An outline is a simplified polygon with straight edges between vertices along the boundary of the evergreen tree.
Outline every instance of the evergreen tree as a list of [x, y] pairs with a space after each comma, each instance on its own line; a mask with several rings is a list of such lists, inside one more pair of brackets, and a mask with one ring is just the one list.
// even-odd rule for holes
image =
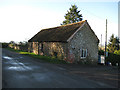
[[108, 46], [110, 52], [114, 53], [115, 50], [119, 50], [119, 41], [118, 37], [114, 37], [114, 34], [112, 34], [112, 36], [110, 38]]
[[70, 7], [68, 12], [67, 10], [67, 14], [63, 17], [65, 17], [65, 19], [61, 25], [67, 25], [65, 24], [75, 23], [81, 21], [82, 21], [82, 14], [78, 14], [81, 12], [77, 10], [79, 8], [75, 5], [71, 5], [71, 9]]

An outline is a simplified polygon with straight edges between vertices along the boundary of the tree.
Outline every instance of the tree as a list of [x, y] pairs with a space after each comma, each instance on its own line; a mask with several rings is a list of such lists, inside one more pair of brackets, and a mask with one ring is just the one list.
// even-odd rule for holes
[[65, 24], [75, 23], [81, 21], [82, 21], [83, 17], [82, 19], [82, 14], [78, 14], [81, 12], [77, 10], [79, 8], [75, 5], [71, 5], [71, 9], [70, 7], [68, 12], [67, 10], [67, 14], [63, 17], [65, 17], [65, 19], [61, 25], [67, 25]]
[[9, 45], [10, 48], [14, 48], [15, 44], [15, 42], [14, 41], [10, 41], [9, 44]]
[[108, 46], [109, 52], [114, 53], [115, 50], [119, 50], [119, 38], [118, 37], [114, 37], [114, 34], [112, 34], [112, 36], [110, 38]]
[[120, 50], [116, 50], [115, 49], [114, 54], [120, 55]]
[[15, 44], [15, 42], [14, 41], [10, 41], [9, 44]]

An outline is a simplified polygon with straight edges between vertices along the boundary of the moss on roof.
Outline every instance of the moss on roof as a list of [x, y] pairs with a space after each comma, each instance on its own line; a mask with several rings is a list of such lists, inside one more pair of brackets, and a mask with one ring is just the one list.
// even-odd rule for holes
[[69, 24], [56, 27], [45, 29], [44, 29], [39, 32], [28, 41], [29, 42], [67, 42], [67, 41], [72, 34], [86, 21], [80, 21], [80, 22]]

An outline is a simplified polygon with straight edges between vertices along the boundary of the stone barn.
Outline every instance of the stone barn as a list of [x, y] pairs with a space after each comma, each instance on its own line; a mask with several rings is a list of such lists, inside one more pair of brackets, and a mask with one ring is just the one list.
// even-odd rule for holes
[[92, 63], [96, 63], [97, 65], [98, 59], [98, 48], [99, 40], [92, 29], [91, 28], [86, 19], [85, 21], [81, 21], [79, 22], [66, 25], [64, 25], [56, 27], [45, 29], [44, 29], [39, 32], [28, 41], [29, 43], [28, 51], [36, 54], [48, 56], [59, 58], [59, 59], [64, 60], [71, 63], [88, 63], [86, 62]]

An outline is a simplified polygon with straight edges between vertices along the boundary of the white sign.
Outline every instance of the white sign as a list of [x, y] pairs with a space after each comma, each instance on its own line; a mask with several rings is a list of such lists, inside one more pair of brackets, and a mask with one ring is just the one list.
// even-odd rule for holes
[[103, 63], [105, 63], [105, 59], [104, 55], [101, 55], [101, 63], [105, 64]]

